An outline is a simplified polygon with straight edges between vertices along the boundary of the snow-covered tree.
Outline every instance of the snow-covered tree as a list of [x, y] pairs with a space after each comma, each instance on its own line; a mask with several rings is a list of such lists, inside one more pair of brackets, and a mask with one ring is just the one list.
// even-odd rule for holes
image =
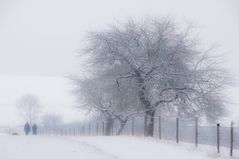
[[[162, 114], [168, 114], [178, 116], [199, 116], [203, 115], [211, 119], [219, 117], [225, 112], [223, 89], [229, 84], [227, 74], [220, 66], [216, 57], [210, 55], [210, 51], [206, 51], [200, 48], [196, 41], [191, 36], [191, 29], [179, 27], [174, 21], [168, 18], [150, 18], [138, 21], [133, 20], [114, 26], [102, 31], [89, 33], [88, 38], [88, 45], [85, 52], [89, 58], [87, 62], [91, 69], [92, 76], [99, 77], [105, 80], [98, 81], [107, 81], [108, 77], [116, 83], [119, 90], [124, 86], [127, 81], [131, 86], [126, 91], [133, 89], [136, 93], [141, 105], [145, 113], [145, 135], [149, 136], [153, 135], [154, 116], [157, 110]], [[111, 102], [106, 95], [102, 99], [108, 104], [107, 107], [111, 107]], [[97, 95], [92, 95], [93, 99]]]
[[129, 87], [126, 87], [119, 89], [115, 80], [103, 78], [80, 79], [74, 78], [77, 87], [74, 92], [78, 97], [81, 104], [80, 107], [89, 110], [90, 112], [94, 112], [98, 113], [102, 116], [106, 123], [105, 130], [105, 135], [110, 135], [114, 120], [120, 123], [118, 131], [118, 135], [121, 133], [128, 119], [133, 116], [137, 114], [141, 110], [139, 101], [137, 96], [133, 89], [129, 89]]
[[16, 105], [19, 111], [19, 112], [27, 123], [28, 121], [30, 125], [31, 125], [38, 120], [39, 115], [41, 111], [42, 107], [38, 98], [39, 97], [29, 94], [22, 97], [17, 101]]

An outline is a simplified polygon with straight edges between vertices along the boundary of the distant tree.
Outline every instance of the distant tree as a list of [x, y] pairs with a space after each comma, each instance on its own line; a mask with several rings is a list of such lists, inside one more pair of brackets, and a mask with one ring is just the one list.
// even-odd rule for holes
[[138, 114], [140, 107], [139, 100], [134, 92], [130, 92], [128, 87], [121, 88], [121, 90], [119, 90], [117, 85], [114, 80], [107, 80], [98, 78], [86, 79], [82, 79], [74, 78], [74, 81], [77, 87], [74, 91], [74, 93], [78, 98], [81, 104], [80, 107], [88, 110], [91, 112], [99, 113], [101, 117], [105, 120], [105, 135], [110, 135], [114, 120], [120, 123], [118, 131], [118, 135], [121, 133], [128, 119], [133, 116]]
[[31, 125], [37, 121], [42, 108], [42, 107], [38, 98], [39, 97], [30, 94], [28, 95], [26, 95], [20, 98], [21, 99], [17, 101], [16, 105], [19, 111], [19, 112], [27, 123], [28, 121], [30, 125]]
[[42, 123], [45, 128], [55, 128], [61, 124], [62, 124], [62, 117], [61, 115], [53, 114], [47, 114], [43, 116], [42, 119]]
[[[144, 111], [145, 121], [145, 136], [153, 136], [154, 122], [154, 117], [157, 111], [161, 114], [167, 114], [180, 117], [187, 116], [205, 116], [209, 119], [216, 119], [225, 113], [225, 98], [223, 91], [231, 81], [226, 71], [222, 69], [217, 57], [210, 55], [210, 51], [201, 49], [196, 41], [191, 36], [189, 27], [184, 30], [180, 27], [172, 20], [168, 18], [149, 18], [141, 21], [130, 20], [126, 23], [119, 24], [118, 26], [112, 26], [106, 30], [88, 33], [88, 44], [85, 50], [88, 60], [88, 65], [91, 69], [91, 76], [104, 79], [100, 81], [108, 81], [109, 78], [114, 80], [119, 90], [127, 84], [125, 83], [130, 83], [130, 88], [132, 92], [137, 92], [137, 96]], [[106, 96], [105, 100], [110, 103]]]

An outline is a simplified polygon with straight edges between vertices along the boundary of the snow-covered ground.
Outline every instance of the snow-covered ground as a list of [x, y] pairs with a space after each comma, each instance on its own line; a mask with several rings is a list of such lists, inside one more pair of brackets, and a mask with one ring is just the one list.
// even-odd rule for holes
[[221, 154], [217, 154], [215, 146], [200, 145], [196, 148], [193, 144], [183, 143], [176, 144], [175, 142], [162, 140], [162, 142], [154, 138], [134, 137], [125, 137], [119, 136], [121, 137], [78, 137], [76, 138], [74, 137], [70, 139], [75, 140], [91, 145], [93, 145], [99, 149], [108, 153], [113, 154], [120, 159], [154, 159], [158, 158], [167, 159], [229, 159], [233, 158], [234, 159], [238, 159], [238, 152], [235, 152], [235, 155], [232, 157], [229, 156], [229, 150], [225, 148], [221, 148]]
[[174, 159], [178, 158], [187, 159], [198, 159], [229, 158], [231, 157], [221, 156], [215, 155], [215, 152], [209, 152], [204, 149], [196, 149], [192, 146], [188, 147], [182, 144], [177, 145], [172, 143], [160, 142], [154, 139], [143, 138], [129, 137], [64, 137], [42, 136], [13, 136], [4, 134], [0, 134], [0, 159], [80, 159], [147, 159], [161, 158], [166, 159]]
[[0, 159], [112, 159], [115, 157], [102, 151], [98, 149], [93, 146], [80, 142], [66, 139], [62, 138], [53, 137], [25, 136], [18, 136], [0, 135]]

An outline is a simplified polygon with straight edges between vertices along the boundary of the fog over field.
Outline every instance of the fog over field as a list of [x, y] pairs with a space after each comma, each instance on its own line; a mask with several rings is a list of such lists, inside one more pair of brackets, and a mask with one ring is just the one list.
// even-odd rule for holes
[[3, 126], [11, 125], [12, 126], [22, 124], [24, 122], [21, 117], [16, 107], [16, 103], [23, 95], [28, 94], [33, 94], [39, 97], [39, 99], [43, 108], [40, 115], [44, 115], [46, 113], [56, 113], [63, 116], [64, 122], [69, 122], [82, 119], [83, 113], [74, 107], [75, 106], [74, 102], [75, 100], [70, 92], [72, 88], [67, 78], [61, 77], [39, 76], [8, 76], [0, 75], [0, 85], [1, 89], [6, 91], [0, 91], [0, 95], [1, 97], [0, 102], [1, 104], [0, 109], [1, 107], [0, 125]]

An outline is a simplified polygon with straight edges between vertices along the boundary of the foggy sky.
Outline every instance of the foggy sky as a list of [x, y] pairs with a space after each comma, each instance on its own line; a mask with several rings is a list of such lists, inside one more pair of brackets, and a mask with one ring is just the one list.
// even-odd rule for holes
[[[239, 81], [239, 48], [239, 4], [237, 0], [117, 0], [119, 1], [111, 0], [0, 0], [0, 75], [29, 76], [64, 76], [70, 74], [82, 74], [82, 70], [77, 58], [77, 52], [80, 53], [79, 49], [83, 47], [84, 39], [86, 32], [106, 27], [107, 25], [130, 17], [161, 16], [174, 16], [178, 21], [189, 22], [193, 22], [199, 28], [197, 34], [201, 38], [204, 45], [209, 46], [214, 43], [219, 44], [218, 53], [229, 53], [225, 59], [226, 65], [235, 75], [237, 81]], [[236, 102], [239, 98], [239, 88], [236, 87], [231, 90], [232, 97]]]
[[[95, 29], [101, 28], [115, 21], [125, 19], [129, 17], [137, 17], [153, 15], [154, 16], [162, 16], [167, 15], [174, 16], [178, 19], [184, 21], [191, 21], [200, 27], [200, 36], [202, 36], [204, 41], [210, 44], [215, 42], [220, 44], [222, 52], [230, 52], [234, 57], [238, 58], [239, 47], [237, 44], [239, 39], [238, 22], [239, 15], [237, 11], [239, 7], [236, 3], [236, 0], [143, 0], [122, 0], [118, 1], [110, 0], [89, 0], [85, 1], [81, 0], [1, 0], [0, 8], [0, 74], [49, 75], [62, 75], [73, 72], [77, 72], [79, 67], [77, 64], [76, 53], [81, 46], [83, 40], [86, 32]], [[235, 58], [231, 58], [230, 65], [234, 65], [232, 62], [236, 63]]]

